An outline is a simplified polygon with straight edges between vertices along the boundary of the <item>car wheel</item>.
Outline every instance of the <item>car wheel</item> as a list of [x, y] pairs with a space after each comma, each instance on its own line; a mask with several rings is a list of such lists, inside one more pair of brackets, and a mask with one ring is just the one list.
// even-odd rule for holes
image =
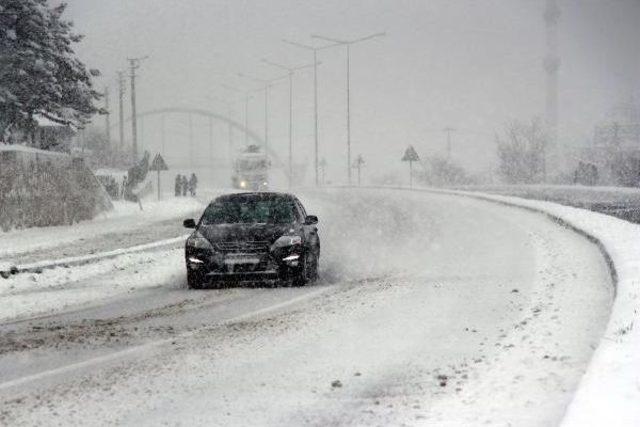
[[203, 280], [201, 275], [195, 272], [188, 270], [187, 271], [187, 284], [189, 289], [202, 289], [203, 287]]
[[319, 260], [318, 256], [312, 253], [308, 253], [303, 259], [303, 263], [299, 271], [295, 277], [293, 283], [294, 286], [303, 286], [308, 283], [316, 280], [318, 276], [318, 268]]
[[309, 281], [315, 281], [318, 279], [319, 273], [318, 275], [319, 263], [319, 255], [314, 254], [311, 258], [312, 258], [312, 261], [310, 266], [308, 275]]
[[310, 265], [308, 260], [309, 256], [307, 253], [302, 259], [302, 265], [301, 265], [293, 278], [292, 285], [297, 287], [304, 286], [308, 282], [309, 274], [308, 266]]

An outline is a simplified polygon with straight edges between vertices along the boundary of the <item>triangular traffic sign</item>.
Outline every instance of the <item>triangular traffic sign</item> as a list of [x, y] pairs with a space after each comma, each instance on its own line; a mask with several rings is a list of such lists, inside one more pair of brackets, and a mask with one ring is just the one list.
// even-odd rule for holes
[[158, 152], [154, 158], [152, 162], [151, 166], [149, 170], [154, 171], [165, 171], [169, 169], [168, 166], [160, 154]]
[[419, 157], [413, 146], [409, 146], [406, 150], [401, 160], [404, 161], [419, 161]]

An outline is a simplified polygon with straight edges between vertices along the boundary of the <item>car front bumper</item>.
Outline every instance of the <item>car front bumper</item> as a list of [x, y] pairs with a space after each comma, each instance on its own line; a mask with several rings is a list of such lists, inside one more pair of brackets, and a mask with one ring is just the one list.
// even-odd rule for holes
[[261, 271], [226, 272], [218, 272], [214, 271], [204, 274], [205, 281], [214, 282], [254, 282], [273, 281], [277, 281], [281, 279], [281, 273], [277, 270], [263, 270]]
[[[205, 253], [198, 251], [187, 250], [185, 259], [187, 268], [190, 274], [200, 278], [203, 282], [265, 282], [291, 279], [298, 273], [300, 268], [299, 261], [301, 254], [288, 253], [275, 255], [271, 253], [255, 254], [235, 254]], [[237, 258], [247, 257], [250, 262], [244, 262]]]

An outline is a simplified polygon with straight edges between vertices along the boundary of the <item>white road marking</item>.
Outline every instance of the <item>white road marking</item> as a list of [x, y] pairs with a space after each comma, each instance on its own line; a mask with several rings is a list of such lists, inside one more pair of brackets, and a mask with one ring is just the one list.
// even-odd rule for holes
[[[8, 381], [0, 383], [0, 391], [4, 391], [10, 388], [27, 384], [36, 381], [68, 373], [80, 369], [101, 364], [102, 363], [111, 362], [124, 357], [168, 344], [177, 340], [191, 337], [201, 332], [201, 330], [193, 330], [165, 339], [154, 341], [105, 355], [78, 362], [18, 378]], [[282, 309], [300, 302], [314, 298], [330, 291], [334, 286], [327, 286], [309, 292], [294, 298], [269, 306], [250, 312], [242, 314], [220, 322], [220, 325], [225, 325], [245, 320]]]
[[181, 236], [157, 241], [125, 248], [121, 248], [109, 251], [88, 255], [64, 258], [55, 260], [48, 260], [16, 266], [19, 271], [25, 271], [44, 268], [51, 268], [64, 265], [75, 265], [87, 263], [91, 261], [101, 260], [111, 258], [122, 255], [139, 252], [164, 246], [167, 246], [185, 241], [189, 234]]

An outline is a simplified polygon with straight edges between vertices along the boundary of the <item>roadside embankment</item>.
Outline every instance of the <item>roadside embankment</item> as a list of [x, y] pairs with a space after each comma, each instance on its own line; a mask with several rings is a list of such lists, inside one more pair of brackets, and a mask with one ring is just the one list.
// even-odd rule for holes
[[[538, 211], [584, 235], [598, 245], [610, 265], [616, 295], [607, 327], [563, 421], [564, 426], [605, 425], [609, 424], [635, 426], [640, 425], [640, 333], [637, 323], [640, 312], [640, 226], [608, 215], [550, 202], [472, 192], [431, 190], [423, 190], [428, 191], [459, 194]], [[613, 189], [608, 189], [607, 194], [619, 200], [630, 200], [637, 196], [637, 190], [621, 189], [617, 195], [612, 195]], [[591, 197], [598, 193], [591, 190]]]

